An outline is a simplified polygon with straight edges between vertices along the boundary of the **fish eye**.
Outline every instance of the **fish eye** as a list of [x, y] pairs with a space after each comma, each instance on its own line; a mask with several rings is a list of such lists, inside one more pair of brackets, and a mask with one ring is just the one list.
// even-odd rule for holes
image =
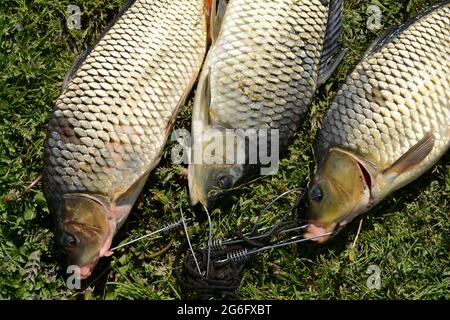
[[228, 176], [220, 176], [218, 179], [218, 187], [222, 189], [227, 189], [231, 188], [233, 183], [232, 179]]
[[76, 239], [73, 235], [66, 233], [65, 232], [62, 236], [62, 243], [64, 247], [73, 247], [77, 244], [77, 240]]
[[310, 195], [311, 199], [317, 202], [320, 202], [322, 200], [323, 196], [322, 190], [316, 186], [313, 186], [310, 191]]

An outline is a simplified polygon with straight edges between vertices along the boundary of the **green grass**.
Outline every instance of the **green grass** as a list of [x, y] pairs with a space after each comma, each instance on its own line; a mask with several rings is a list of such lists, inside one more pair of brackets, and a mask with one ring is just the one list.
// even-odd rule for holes
[[[139, 299], [176, 299], [183, 296], [173, 272], [179, 265], [177, 254], [183, 239], [181, 234], [174, 235], [174, 242], [168, 253], [151, 259], [151, 255], [170, 242], [170, 236], [162, 236], [140, 242], [122, 249], [112, 257], [101, 260], [93, 276], [84, 283], [85, 290], [73, 291], [66, 288], [63, 259], [58, 253], [52, 232], [53, 221], [39, 185], [17, 199], [16, 195], [41, 173], [43, 146], [47, 121], [60, 89], [64, 75], [74, 58], [90, 44], [123, 4], [121, 0], [7, 1], [1, 0], [0, 8], [0, 298], [29, 299], [35, 298], [100, 299], [134, 298]], [[360, 219], [356, 220], [326, 245], [304, 244], [264, 253], [255, 258], [245, 270], [238, 296], [247, 299], [429, 299], [450, 298], [449, 236], [450, 224], [450, 174], [449, 157], [447, 154], [434, 168], [415, 182], [392, 195], [366, 215], [356, 245], [352, 246]], [[366, 28], [368, 3], [378, 4], [382, 8], [384, 28], [403, 22], [436, 1], [410, 0], [401, 5], [396, 0], [376, 1], [346, 0], [345, 5], [343, 44], [350, 49], [345, 59], [327, 85], [319, 90], [308, 117], [282, 161], [278, 175], [263, 178], [234, 194], [230, 207], [212, 212], [217, 238], [223, 237], [240, 223], [254, 218], [274, 197], [291, 188], [307, 186], [312, 160], [312, 141], [325, 111], [340, 84], [360, 59], [368, 46], [383, 30], [373, 33]], [[170, 164], [170, 143], [160, 165], [151, 176], [143, 194], [113, 243], [133, 239], [178, 218], [181, 209], [188, 215], [197, 217], [201, 222], [190, 229], [196, 246], [207, 238], [203, 211], [190, 206], [187, 194], [187, 183], [180, 174], [182, 167]], [[83, 9], [82, 29], [70, 31], [66, 26], [66, 6], [75, 3]], [[367, 287], [367, 267], [375, 264], [381, 268], [381, 290], [372, 290]], [[295, 198], [292, 194], [277, 204], [263, 219], [264, 224], [273, 223]], [[176, 124], [176, 128], [189, 128], [190, 102], [183, 109]]]

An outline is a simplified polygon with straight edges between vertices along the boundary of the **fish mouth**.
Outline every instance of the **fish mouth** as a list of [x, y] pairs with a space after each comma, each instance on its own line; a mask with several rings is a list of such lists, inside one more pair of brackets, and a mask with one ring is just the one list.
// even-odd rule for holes
[[199, 203], [209, 210], [211, 210], [216, 207], [217, 204], [224, 198], [224, 194], [210, 195], [206, 197], [202, 196], [199, 196], [199, 194], [196, 189], [197, 188], [192, 188], [190, 193], [190, 197], [192, 205], [194, 206], [198, 204]]
[[198, 204], [199, 203], [199, 199], [195, 191], [196, 190], [191, 189], [190, 194], [190, 198], [192, 206], [194, 206]]
[[80, 279], [83, 280], [88, 278], [92, 273], [94, 268], [97, 263], [97, 260], [96, 262], [88, 264], [81, 266], [79, 266], [80, 275]]
[[189, 194], [192, 206], [195, 206], [200, 203], [202, 205], [208, 209], [212, 209], [217, 202], [217, 201], [221, 199], [222, 195], [211, 194], [211, 193], [207, 195], [206, 196], [204, 192], [202, 192], [197, 183], [196, 184], [193, 178], [191, 179], [192, 175], [190, 175], [189, 178]]
[[[75, 261], [78, 259], [74, 259], [69, 258], [68, 263], [72, 265], [78, 266], [80, 272], [79, 275], [81, 280], [88, 278], [92, 273], [101, 257], [109, 257], [114, 253], [110, 249], [112, 242], [114, 234], [115, 226], [115, 222], [112, 220], [110, 220], [109, 228], [101, 243], [101, 245], [98, 250], [96, 255], [91, 258], [89, 263], [84, 264], [80, 264]], [[92, 226], [88, 225], [83, 224], [85, 230], [90, 230], [92, 234], [95, 230], [97, 236], [101, 234], [98, 229]], [[67, 254], [68, 254], [67, 248], [66, 250], [62, 250]], [[69, 222], [73, 225], [73, 221]], [[85, 227], [88, 226], [90, 227], [90, 229]]]
[[83, 280], [87, 278], [92, 274], [93, 270], [97, 264], [99, 259], [103, 257], [107, 257], [112, 256], [113, 252], [109, 250], [110, 245], [107, 241], [100, 251], [99, 255], [95, 260], [94, 262], [81, 266], [79, 266], [80, 270], [80, 278]]
[[310, 239], [320, 244], [325, 242], [329, 240], [333, 235], [334, 234], [330, 234], [323, 236], [320, 235], [326, 234], [332, 232], [334, 233], [337, 228], [339, 227], [337, 223], [334, 223], [328, 226], [316, 221], [310, 221], [308, 226], [305, 231], [304, 238], [306, 239]]
[[82, 265], [78, 265], [80, 279], [83, 280], [89, 277], [92, 273], [98, 262], [100, 258], [105, 257], [112, 256], [113, 252], [109, 250], [110, 246], [110, 239], [106, 240], [104, 244], [100, 250], [98, 255], [94, 258], [92, 262]]

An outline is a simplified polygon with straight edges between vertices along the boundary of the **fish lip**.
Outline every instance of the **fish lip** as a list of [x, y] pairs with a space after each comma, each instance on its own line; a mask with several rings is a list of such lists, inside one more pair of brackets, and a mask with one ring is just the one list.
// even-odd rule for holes
[[203, 197], [200, 198], [198, 195], [197, 190], [196, 188], [192, 188], [190, 194], [191, 204], [194, 206], [198, 205], [196, 204], [200, 204], [203, 206], [208, 210], [212, 210], [220, 200], [221, 200], [225, 197], [222, 194], [218, 195], [210, 196], [205, 198]]
[[110, 248], [112, 237], [109, 233], [105, 240], [104, 244], [100, 249], [98, 254], [94, 257], [92, 262], [82, 265], [73, 264], [71, 265], [76, 265], [79, 269], [79, 275], [81, 280], [83, 280], [89, 277], [92, 273], [98, 262], [102, 257], [106, 257], [111, 256], [113, 252], [109, 250]]
[[80, 274], [79, 272], [79, 275], [81, 280], [87, 279], [92, 273], [97, 263], [98, 259], [96, 261], [91, 263], [80, 266], [78, 266]]
[[320, 244], [325, 242], [331, 238], [336, 233], [338, 228], [339, 228], [339, 223], [332, 223], [331, 225], [327, 225], [318, 221], [314, 220], [310, 220], [308, 224], [308, 226], [305, 231], [304, 238], [308, 239], [325, 233], [332, 232], [332, 234], [325, 236], [317, 238], [311, 240]]
[[113, 252], [109, 250], [112, 237], [108, 236], [105, 241], [105, 243], [100, 250], [98, 255], [94, 258], [92, 262], [79, 266], [77, 265], [79, 269], [79, 275], [81, 280], [83, 280], [89, 277], [92, 273], [98, 262], [100, 258], [105, 257], [111, 256]]

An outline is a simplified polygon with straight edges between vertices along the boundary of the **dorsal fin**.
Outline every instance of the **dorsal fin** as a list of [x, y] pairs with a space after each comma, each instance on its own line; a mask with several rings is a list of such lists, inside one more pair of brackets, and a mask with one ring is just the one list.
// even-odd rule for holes
[[399, 30], [401, 26], [397, 25], [393, 25], [382, 33], [367, 49], [364, 54], [363, 58], [365, 58], [372, 53], [377, 51], [385, 45], [393, 38], [397, 35]]
[[82, 53], [76, 58], [69, 70], [66, 74], [64, 78], [63, 84], [62, 91], [63, 92], [67, 86], [68, 83], [73, 77], [79, 69], [82, 64], [86, 59], [92, 51], [93, 49], [98, 43], [106, 34], [113, 26], [125, 13], [135, 2], [137, 0], [128, 0], [125, 4], [119, 11], [112, 21], [108, 23], [107, 27], [105, 29], [99, 36], [95, 37], [92, 45], [90, 46]]
[[76, 57], [72, 65], [69, 70], [66, 74], [63, 81], [63, 85], [61, 91], [61, 93], [63, 93], [67, 86], [69, 82], [73, 77], [75, 74], [79, 69], [81, 65], [86, 59], [92, 50], [92, 47], [88, 47], [83, 53]]
[[339, 50], [341, 47], [338, 41], [342, 28], [343, 0], [331, 0], [329, 4], [329, 11], [327, 27], [324, 41], [322, 54], [319, 69], [318, 87], [326, 82], [342, 59], [345, 54], [344, 50]]
[[375, 52], [379, 50], [392, 40], [393, 38], [397, 37], [400, 33], [406, 29], [412, 24], [429, 14], [436, 9], [444, 6], [450, 2], [450, 0], [446, 0], [442, 2], [431, 6], [427, 8], [415, 17], [400, 25], [394, 25], [390, 27], [381, 34], [369, 47], [364, 54], [364, 58]]

